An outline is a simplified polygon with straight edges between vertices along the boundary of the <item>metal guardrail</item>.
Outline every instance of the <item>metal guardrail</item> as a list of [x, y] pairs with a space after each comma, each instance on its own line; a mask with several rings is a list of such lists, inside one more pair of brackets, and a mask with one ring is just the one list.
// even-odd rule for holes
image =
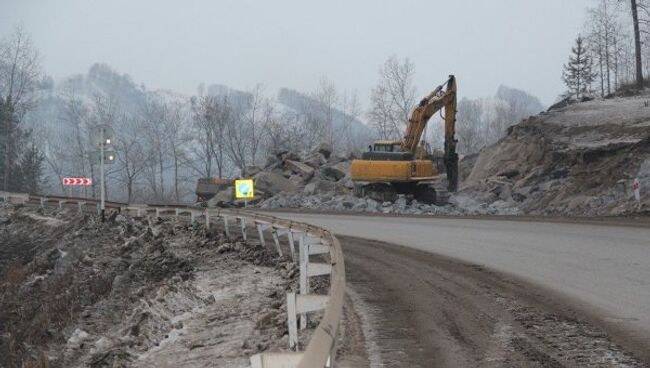
[[[298, 261], [300, 270], [299, 293], [287, 293], [287, 321], [289, 336], [289, 352], [266, 352], [254, 355], [250, 359], [252, 368], [295, 368], [334, 367], [338, 329], [341, 321], [343, 301], [345, 289], [345, 275], [343, 255], [339, 240], [330, 232], [322, 228], [299, 222], [279, 218], [246, 210], [226, 209], [205, 209], [183, 205], [142, 205], [113, 202], [106, 202], [104, 207], [137, 216], [173, 216], [186, 219], [193, 223], [202, 220], [207, 228], [213, 227], [216, 221], [222, 221], [226, 237], [231, 237], [232, 224], [238, 223], [243, 239], [247, 238], [247, 226], [252, 225], [257, 229], [260, 242], [265, 245], [264, 232], [270, 233], [278, 255], [283, 255], [280, 238], [286, 235], [287, 242], [293, 261]], [[5, 192], [0, 191], [0, 198], [9, 203], [62, 208], [74, 204], [80, 213], [99, 211], [99, 201], [92, 199]], [[308, 313], [323, 311], [322, 317], [303, 351], [298, 350], [298, 331], [307, 328]], [[309, 278], [330, 274], [330, 286], [328, 294], [314, 294], [310, 292]], [[313, 255], [329, 255], [327, 262], [312, 262], [309, 258]], [[295, 249], [296, 237], [298, 241], [298, 253]]]

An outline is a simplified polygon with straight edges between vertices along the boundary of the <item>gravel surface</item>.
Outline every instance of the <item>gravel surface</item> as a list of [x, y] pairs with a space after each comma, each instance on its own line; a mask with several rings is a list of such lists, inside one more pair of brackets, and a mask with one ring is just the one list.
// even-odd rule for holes
[[479, 265], [461, 262], [404, 247], [356, 238], [341, 237], [346, 257], [347, 281], [357, 312], [368, 322], [364, 325], [371, 367], [591, 367], [645, 367], [644, 363], [620, 345], [619, 340], [585, 318], [582, 312], [573, 308], [570, 301], [552, 293], [545, 292], [522, 281], [490, 271]]

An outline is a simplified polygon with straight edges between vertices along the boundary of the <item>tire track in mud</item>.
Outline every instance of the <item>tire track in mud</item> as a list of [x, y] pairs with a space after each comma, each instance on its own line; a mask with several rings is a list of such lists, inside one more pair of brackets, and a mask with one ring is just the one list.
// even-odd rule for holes
[[481, 266], [469, 264], [417, 250], [370, 240], [339, 236], [345, 253], [347, 283], [353, 294], [364, 302], [354, 306], [356, 312], [372, 324], [370, 333], [364, 330], [366, 336], [373, 336], [373, 345], [379, 358], [371, 367], [545, 367], [646, 367], [650, 363], [643, 360], [625, 339], [608, 334], [605, 329], [590, 320], [567, 299], [557, 295], [551, 295], [522, 281], [488, 270]]

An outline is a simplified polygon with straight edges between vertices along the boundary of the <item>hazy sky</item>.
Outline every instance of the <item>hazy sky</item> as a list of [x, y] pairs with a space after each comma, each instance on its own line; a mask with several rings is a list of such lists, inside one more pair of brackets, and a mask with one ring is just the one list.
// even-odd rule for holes
[[419, 1], [337, 0], [312, 1], [308, 0], [194, 0], [176, 1], [154, 0], [0, 0], [0, 36], [5, 37], [14, 25], [22, 22], [42, 54], [45, 71], [56, 78], [87, 71], [94, 62], [105, 62], [151, 89], [163, 88], [193, 94], [199, 83], [219, 83], [244, 90], [262, 82], [270, 93], [283, 86], [305, 91], [313, 90], [322, 76], [328, 77], [339, 89], [356, 90], [364, 103], [378, 78], [378, 69], [390, 54], [410, 58], [415, 64], [418, 93], [423, 95], [452, 73], [457, 76], [460, 95], [471, 97], [493, 96], [499, 84], [524, 89], [537, 96], [547, 105], [563, 90], [560, 74], [574, 39], [583, 26], [586, 8], [595, 0], [423, 0]]

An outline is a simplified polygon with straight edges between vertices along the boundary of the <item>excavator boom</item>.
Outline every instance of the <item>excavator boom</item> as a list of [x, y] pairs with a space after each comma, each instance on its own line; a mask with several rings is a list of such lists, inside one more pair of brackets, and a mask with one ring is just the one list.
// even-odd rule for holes
[[[444, 84], [439, 86], [425, 98], [421, 100], [419, 104], [411, 114], [407, 125], [407, 129], [402, 144], [402, 151], [415, 153], [424, 131], [428, 122], [433, 115], [443, 108], [446, 108], [445, 119], [445, 141], [454, 139], [455, 130], [456, 98], [456, 87], [455, 78], [452, 74]], [[443, 91], [445, 84], [448, 88]]]

